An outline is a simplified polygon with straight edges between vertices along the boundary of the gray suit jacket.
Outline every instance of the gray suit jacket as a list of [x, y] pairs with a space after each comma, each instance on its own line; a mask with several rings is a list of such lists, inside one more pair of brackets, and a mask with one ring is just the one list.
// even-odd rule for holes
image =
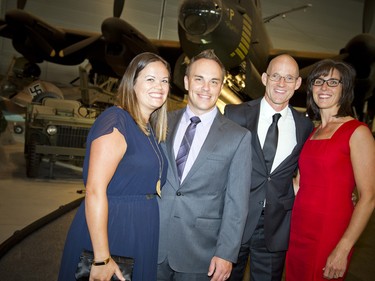
[[158, 263], [162, 263], [167, 258], [172, 269], [179, 272], [194, 273], [207, 273], [212, 256], [216, 256], [236, 263], [248, 211], [252, 165], [251, 160], [251, 133], [226, 118], [219, 112], [215, 118], [205, 141], [194, 164], [181, 185], [178, 178], [173, 149], [173, 142], [181, 117], [185, 109], [169, 113], [169, 131], [164, 148], [168, 161], [168, 172], [166, 184], [162, 187], [162, 194], [159, 200], [160, 216], [160, 238]]
[[229, 118], [252, 132], [252, 141], [253, 163], [250, 204], [249, 207], [249, 214], [246, 225], [243, 242], [247, 243], [255, 229], [261, 214], [263, 207], [263, 202], [266, 197], [265, 217], [264, 234], [268, 250], [274, 252], [287, 250], [289, 240], [290, 218], [295, 196], [292, 181], [292, 177], [297, 168], [299, 155], [304, 143], [313, 129], [313, 124], [307, 117], [290, 107], [295, 121], [297, 143], [291, 154], [269, 175], [266, 166], [262, 150], [257, 133], [258, 122], [260, 111], [260, 99], [259, 99], [237, 105], [227, 105], [225, 109], [225, 115]]

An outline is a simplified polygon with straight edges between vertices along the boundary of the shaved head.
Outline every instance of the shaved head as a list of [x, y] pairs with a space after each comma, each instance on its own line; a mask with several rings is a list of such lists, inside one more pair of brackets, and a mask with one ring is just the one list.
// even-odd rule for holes
[[295, 59], [291, 56], [287, 54], [281, 54], [283, 55], [279, 55], [272, 59], [269, 64], [267, 69], [267, 73], [272, 73], [272, 69], [275, 65], [280, 64], [285, 64], [295, 68], [295, 71], [294, 76], [297, 77], [299, 76], [299, 68], [298, 64]]
[[[291, 56], [287, 54], [282, 54], [272, 59], [269, 64], [266, 72], [262, 74], [262, 82], [265, 86], [265, 100], [278, 112], [285, 108], [289, 104], [289, 100], [293, 97], [295, 91], [301, 86], [302, 80], [299, 76], [299, 67], [295, 59]], [[287, 82], [286, 77], [290, 78]], [[276, 76], [276, 80], [272, 78]]]

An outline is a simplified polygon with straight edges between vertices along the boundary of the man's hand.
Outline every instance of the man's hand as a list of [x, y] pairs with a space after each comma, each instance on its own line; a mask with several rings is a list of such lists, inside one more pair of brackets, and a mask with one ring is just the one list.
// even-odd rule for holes
[[227, 280], [229, 277], [231, 273], [232, 267], [232, 263], [228, 261], [218, 257], [214, 256], [212, 259], [209, 267], [208, 276], [211, 277], [211, 281], [220, 281]]

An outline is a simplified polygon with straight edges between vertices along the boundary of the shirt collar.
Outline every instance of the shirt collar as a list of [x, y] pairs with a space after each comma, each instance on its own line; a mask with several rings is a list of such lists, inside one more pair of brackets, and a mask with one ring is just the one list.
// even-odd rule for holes
[[[218, 111], [217, 107], [214, 107], [212, 110], [204, 114], [197, 116], [201, 119], [201, 123], [203, 124], [212, 123], [212, 122], [216, 116]], [[186, 120], [184, 121], [188, 123], [190, 122], [190, 118], [197, 115], [192, 112], [188, 105], [187, 105], [186, 109], [183, 115], [183, 118]]]
[[265, 118], [270, 119], [272, 120], [272, 116], [276, 113], [280, 113], [281, 115], [281, 119], [285, 119], [287, 116], [289, 111], [289, 107], [287, 106], [282, 110], [280, 112], [276, 112], [269, 104], [265, 99], [264, 96], [261, 101], [261, 106], [260, 111], [261, 109], [262, 114]]

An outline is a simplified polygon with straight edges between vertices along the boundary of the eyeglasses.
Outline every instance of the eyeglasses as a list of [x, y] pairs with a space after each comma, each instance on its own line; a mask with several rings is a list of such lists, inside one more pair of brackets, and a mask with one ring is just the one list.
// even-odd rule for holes
[[270, 80], [276, 82], [278, 82], [283, 78], [286, 83], [293, 83], [299, 78], [294, 77], [290, 75], [282, 76], [280, 74], [276, 73], [270, 75], [267, 73], [266, 73]]
[[325, 83], [330, 87], [337, 87], [343, 81], [336, 79], [332, 78], [327, 80], [321, 78], [317, 78], [311, 83], [315, 86], [323, 86], [324, 82]]

